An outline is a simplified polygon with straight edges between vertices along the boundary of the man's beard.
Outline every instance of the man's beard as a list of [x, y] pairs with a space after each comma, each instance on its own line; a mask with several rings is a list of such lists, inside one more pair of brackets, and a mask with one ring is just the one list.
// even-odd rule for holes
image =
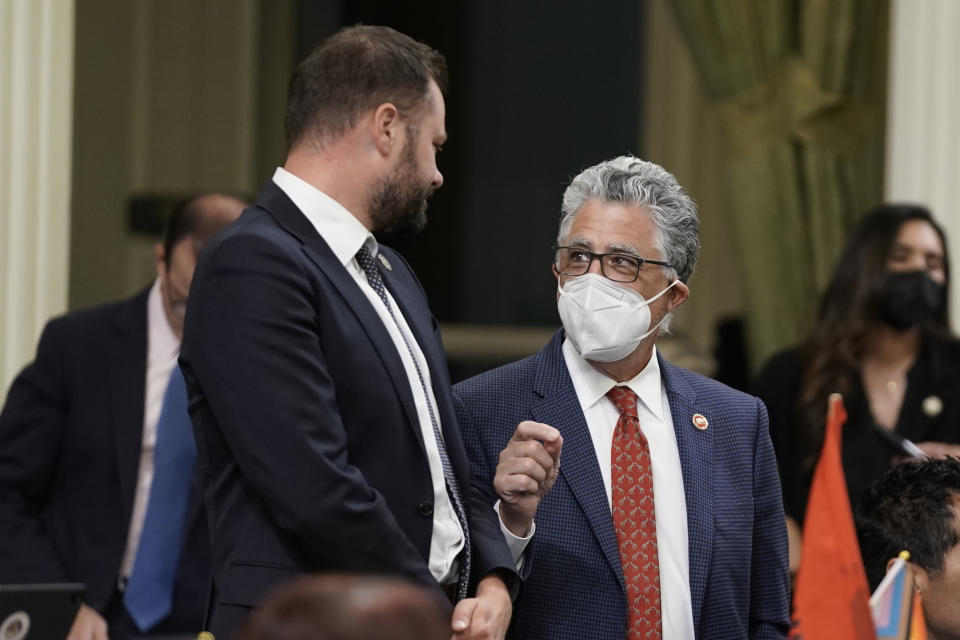
[[369, 211], [373, 232], [398, 237], [403, 237], [415, 234], [422, 230], [426, 224], [427, 201], [435, 189], [432, 185], [419, 186], [414, 147], [408, 132], [408, 137], [400, 164], [395, 172], [376, 185], [370, 198]]

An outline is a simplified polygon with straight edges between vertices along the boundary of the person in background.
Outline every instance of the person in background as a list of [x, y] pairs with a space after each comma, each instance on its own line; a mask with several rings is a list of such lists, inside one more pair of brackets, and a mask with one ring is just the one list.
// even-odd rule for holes
[[772, 438], [780, 470], [791, 538], [791, 569], [799, 563], [800, 537], [812, 475], [823, 439], [828, 395], [841, 392], [849, 419], [843, 427], [842, 458], [848, 491], [854, 508], [865, 489], [908, 452], [903, 438], [915, 443], [924, 454], [932, 457], [960, 453], [960, 345], [949, 330], [948, 312], [949, 263], [943, 231], [925, 208], [904, 204], [885, 204], [866, 214], [851, 233], [821, 301], [813, 330], [802, 344], [774, 356], [757, 377], [753, 390], [768, 406]]
[[863, 496], [857, 516], [858, 540], [871, 591], [878, 587], [886, 572], [901, 551], [908, 550], [913, 571], [914, 587], [920, 593], [929, 640], [960, 640], [960, 460], [952, 457], [938, 459], [911, 461], [896, 466], [885, 473]]
[[[70, 640], [102, 640], [144, 634], [196, 633], [201, 627], [210, 571], [209, 543], [195, 475], [189, 464], [193, 444], [183, 392], [176, 394], [176, 366], [189, 287], [198, 255], [210, 239], [240, 215], [245, 203], [224, 194], [203, 194], [177, 205], [167, 222], [162, 241], [155, 249], [157, 278], [152, 285], [128, 299], [70, 313], [51, 320], [43, 330], [35, 359], [12, 383], [0, 419], [0, 583], [80, 582], [86, 584], [86, 600], [79, 610], [70, 635]], [[160, 454], [159, 441], [185, 445], [187, 466], [169, 466]], [[168, 395], [181, 402], [166, 402]]]
[[671, 174], [655, 164], [625, 155], [590, 167], [575, 177], [564, 193], [553, 266], [562, 328], [538, 354], [462, 382], [453, 387], [457, 413], [477, 482], [488, 489], [488, 502], [500, 515], [502, 532], [522, 569], [524, 578], [509, 636], [524, 639], [584, 638], [612, 640], [648, 638], [783, 638], [788, 628], [789, 590], [786, 535], [780, 488], [763, 405], [758, 399], [667, 362], [654, 345], [676, 309], [686, 301], [699, 247], [697, 207]]
[[446, 608], [434, 592], [402, 579], [361, 575], [320, 574], [299, 578], [272, 591], [259, 609], [252, 613], [237, 640], [376, 640], [387, 637], [393, 640], [449, 640], [450, 632]]

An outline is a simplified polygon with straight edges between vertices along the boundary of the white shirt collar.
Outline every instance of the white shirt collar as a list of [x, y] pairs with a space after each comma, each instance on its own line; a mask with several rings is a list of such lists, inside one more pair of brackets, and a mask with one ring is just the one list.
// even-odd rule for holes
[[[596, 369], [578, 353], [570, 340], [565, 338], [562, 347], [563, 355], [582, 409], [585, 410], [597, 403], [618, 383]], [[659, 420], [664, 421], [663, 410], [663, 395], [662, 380], [655, 345], [651, 356], [646, 366], [636, 376], [620, 385], [629, 387], [650, 412]]]
[[147, 304], [148, 324], [150, 351], [156, 349], [156, 353], [164, 357], [176, 356], [179, 352], [180, 341], [171, 328], [163, 307], [160, 279], [158, 277], [149, 291]]
[[308, 219], [342, 264], [346, 266], [353, 259], [361, 246], [366, 245], [374, 257], [378, 254], [378, 244], [370, 232], [359, 220], [337, 201], [307, 182], [278, 166], [272, 180], [293, 202]]

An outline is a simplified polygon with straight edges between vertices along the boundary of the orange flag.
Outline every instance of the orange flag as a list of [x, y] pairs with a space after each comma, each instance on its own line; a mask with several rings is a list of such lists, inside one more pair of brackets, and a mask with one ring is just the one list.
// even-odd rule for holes
[[868, 603], [869, 597], [868, 585], [859, 549], [841, 461], [841, 427], [847, 419], [840, 394], [832, 394], [829, 399], [824, 443], [813, 477], [803, 531], [803, 548], [794, 597], [794, 627], [789, 637], [805, 640], [875, 640], [876, 636]]

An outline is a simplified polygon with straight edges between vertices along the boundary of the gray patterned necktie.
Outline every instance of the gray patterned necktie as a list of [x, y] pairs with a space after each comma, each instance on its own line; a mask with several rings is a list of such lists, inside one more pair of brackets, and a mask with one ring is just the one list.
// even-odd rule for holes
[[454, 475], [437, 418], [434, 411], [423, 375], [410, 342], [412, 338], [407, 336], [399, 324], [375, 261], [365, 244], [356, 254], [356, 260], [365, 273], [369, 284], [383, 302], [399, 331], [416, 370], [426, 401], [434, 435], [438, 449], [447, 490], [464, 534], [464, 547], [460, 555], [460, 561], [457, 600], [466, 598], [470, 578], [471, 564], [471, 540], [463, 502], [458, 484]]

